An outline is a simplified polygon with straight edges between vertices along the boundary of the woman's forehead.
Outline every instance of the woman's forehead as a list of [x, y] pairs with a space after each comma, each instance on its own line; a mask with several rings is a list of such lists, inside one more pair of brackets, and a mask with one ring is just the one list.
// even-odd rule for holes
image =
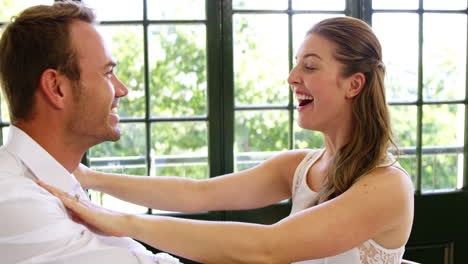
[[335, 50], [335, 44], [324, 37], [317, 34], [311, 33], [306, 36], [303, 41], [296, 55], [296, 59], [298, 60], [306, 58], [313, 58], [321, 60], [333, 59], [333, 54]]

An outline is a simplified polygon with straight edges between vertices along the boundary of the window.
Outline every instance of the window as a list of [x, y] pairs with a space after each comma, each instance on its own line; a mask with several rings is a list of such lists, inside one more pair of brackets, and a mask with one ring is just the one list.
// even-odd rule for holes
[[466, 104], [467, 27], [466, 1], [454, 1], [441, 5], [439, 1], [383, 1], [373, 0], [372, 24], [383, 46], [385, 63], [387, 68], [386, 90], [391, 108], [393, 125], [403, 152], [400, 162], [412, 175], [418, 191], [422, 192], [463, 188], [464, 179], [464, 167], [466, 156], [464, 145], [465, 140]]
[[345, 1], [323, 1], [312, 4], [307, 1], [248, 1], [239, 0], [233, 1], [232, 14], [234, 82], [234, 100], [235, 140], [234, 147], [235, 171], [243, 170], [254, 166], [278, 152], [294, 148], [317, 148], [322, 146], [322, 141], [319, 133], [300, 129], [295, 122], [295, 112], [294, 99], [286, 80], [293, 63], [296, 51], [307, 31], [312, 25], [326, 17], [343, 16], [345, 12]]
[[[350, 15], [360, 17], [371, 23], [383, 46], [384, 59], [387, 69], [387, 96], [390, 106], [394, 130], [402, 153], [400, 162], [413, 178], [418, 192], [466, 188], [466, 125], [467, 5], [466, 1], [453, 0], [442, 5], [436, 0], [375, 1], [334, 0], [321, 1], [299, 0], [250, 1], [244, 0], [183, 0], [85, 1], [96, 10], [100, 23], [99, 29], [109, 44], [118, 61], [117, 74], [130, 90], [129, 95], [121, 101], [119, 109], [123, 134], [119, 142], [101, 144], [90, 149], [85, 160], [94, 168], [110, 172], [157, 176], [170, 175], [202, 179], [252, 167], [280, 151], [297, 148], [317, 148], [323, 145], [320, 133], [302, 130], [296, 124], [295, 102], [286, 80], [293, 63], [296, 51], [307, 30], [315, 23], [327, 17]], [[161, 213], [130, 204], [97, 192], [91, 192], [92, 199], [114, 209], [139, 213]], [[0, 0], [0, 18], [3, 22], [19, 10], [40, 1], [14, 1]], [[0, 127], [4, 143], [8, 125], [6, 104], [2, 96]]]
[[308, 29], [317, 22], [328, 17], [341, 16], [345, 15], [345, 1], [317, 1], [312, 4], [308, 1], [248, 1], [239, 0], [233, 1], [232, 20], [234, 79], [234, 91], [235, 141], [234, 145], [235, 161], [235, 170], [242, 170], [253, 166], [281, 151], [294, 148], [317, 148], [323, 146], [321, 135], [316, 132], [306, 131], [299, 128], [295, 121], [295, 109], [293, 96], [288, 85], [287, 80], [297, 50]]
[[[127, 97], [121, 101], [119, 108], [121, 119], [122, 138], [116, 143], [106, 142], [90, 149], [87, 157], [91, 167], [108, 172], [156, 176], [177, 176], [201, 179], [210, 177], [208, 154], [208, 126], [211, 121], [208, 117], [207, 66], [207, 44], [205, 4], [204, 0], [188, 0], [166, 1], [156, 0], [138, 1], [131, 5], [126, 1], [110, 1], [83, 1], [95, 10], [101, 23], [98, 29], [111, 45], [111, 49], [118, 62], [116, 74], [128, 87], [130, 91]], [[121, 201], [108, 195], [92, 191], [92, 199], [114, 209], [140, 213], [152, 212], [152, 210]]]

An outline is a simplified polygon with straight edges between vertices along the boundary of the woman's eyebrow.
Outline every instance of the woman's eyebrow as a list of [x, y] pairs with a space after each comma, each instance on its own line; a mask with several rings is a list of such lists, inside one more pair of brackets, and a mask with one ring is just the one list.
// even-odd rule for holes
[[[319, 59], [319, 60], [323, 60], [322, 59], [318, 54], [314, 53], [309, 53], [305, 54], [302, 58], [304, 59], [310, 57], [315, 57]], [[297, 62], [297, 56], [294, 57]]]
[[319, 60], [323, 60], [322, 59], [318, 54], [314, 53], [308, 53], [304, 55], [303, 58], [311, 57], [315, 57], [319, 59]]

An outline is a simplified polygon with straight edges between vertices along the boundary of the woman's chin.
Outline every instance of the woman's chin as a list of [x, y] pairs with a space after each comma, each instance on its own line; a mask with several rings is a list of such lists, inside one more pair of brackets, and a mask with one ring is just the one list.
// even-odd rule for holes
[[298, 121], [298, 126], [303, 129], [315, 131], [319, 131], [319, 129], [316, 124], [313, 124], [309, 121], [311, 120], [307, 120], [310, 122], [301, 122], [301, 120]]

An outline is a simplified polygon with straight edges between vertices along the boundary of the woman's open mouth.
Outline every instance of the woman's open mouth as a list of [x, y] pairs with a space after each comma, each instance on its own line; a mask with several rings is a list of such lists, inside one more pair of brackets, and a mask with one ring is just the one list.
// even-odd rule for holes
[[298, 101], [300, 107], [305, 106], [313, 102], [314, 101], [314, 97], [309, 95], [301, 94], [296, 93], [296, 97]]
[[313, 102], [313, 98], [312, 100], [299, 100], [299, 106], [304, 106], [309, 104]]

